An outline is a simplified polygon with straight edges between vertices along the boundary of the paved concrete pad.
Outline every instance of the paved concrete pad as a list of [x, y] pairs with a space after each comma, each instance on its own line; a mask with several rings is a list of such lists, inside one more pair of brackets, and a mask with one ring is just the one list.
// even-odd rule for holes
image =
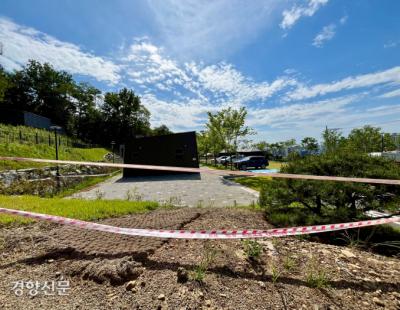
[[119, 175], [108, 180], [89, 190], [75, 194], [71, 197], [78, 197], [90, 199], [95, 199], [102, 196], [102, 199], [127, 199], [129, 194], [132, 200], [139, 197], [143, 200], [149, 200], [163, 202], [168, 202], [177, 205], [194, 207], [199, 206], [216, 206], [250, 205], [252, 202], [256, 203], [258, 198], [258, 192], [244, 187], [240, 185], [224, 179], [220, 176], [208, 174], [190, 175], [159, 176], [127, 178], [123, 178]]

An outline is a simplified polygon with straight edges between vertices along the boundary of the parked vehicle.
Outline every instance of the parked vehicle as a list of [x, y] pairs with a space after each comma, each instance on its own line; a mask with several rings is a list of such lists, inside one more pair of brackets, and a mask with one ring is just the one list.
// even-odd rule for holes
[[216, 162], [219, 164], [223, 164], [225, 159], [229, 156], [221, 156], [217, 158], [216, 157]]
[[239, 169], [240, 170], [245, 170], [248, 168], [253, 168], [257, 169], [262, 168], [260, 169], [265, 169], [269, 164], [268, 160], [263, 156], [250, 156], [242, 158], [234, 163], [235, 168]]
[[244, 156], [239, 154], [238, 155], [226, 156], [226, 158], [222, 160], [221, 159], [221, 164], [228, 164], [232, 161], [233, 163], [240, 159], [244, 158]]

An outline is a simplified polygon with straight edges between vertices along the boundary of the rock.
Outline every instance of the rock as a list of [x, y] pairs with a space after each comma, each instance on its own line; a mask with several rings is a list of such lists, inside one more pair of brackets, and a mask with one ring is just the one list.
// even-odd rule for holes
[[394, 290], [391, 294], [396, 297], [399, 298], [400, 298], [400, 293], [395, 291]]
[[126, 285], [126, 290], [128, 290], [128, 291], [133, 289], [133, 287], [134, 289], [137, 283], [135, 280], [131, 280], [133, 281], [129, 281]]
[[264, 282], [260, 281], [257, 283], [261, 286], [259, 287], [265, 288], [266, 286]]
[[177, 271], [177, 282], [180, 283], [186, 283], [189, 279], [189, 275], [187, 271], [182, 267], [179, 267]]
[[164, 294], [160, 294], [157, 298], [159, 300], [160, 300], [164, 301], [166, 298]]
[[205, 304], [207, 307], [211, 307], [211, 300], [205, 300]]
[[385, 303], [383, 301], [376, 297], [374, 297], [373, 300], [374, 303], [380, 306], [384, 307], [385, 305]]
[[54, 259], [48, 259], [47, 262], [50, 263], [54, 262]]
[[369, 305], [370, 304], [366, 301], [363, 301], [362, 304], [363, 306], [368, 307]]
[[378, 296], [383, 292], [379, 289], [377, 290], [373, 293], [375, 296]]
[[341, 255], [340, 256], [349, 258], [353, 258], [357, 256], [356, 255], [350, 251], [346, 249], [342, 249], [341, 251]]
[[223, 293], [221, 293], [220, 296], [223, 297], [227, 297], [227, 295]]

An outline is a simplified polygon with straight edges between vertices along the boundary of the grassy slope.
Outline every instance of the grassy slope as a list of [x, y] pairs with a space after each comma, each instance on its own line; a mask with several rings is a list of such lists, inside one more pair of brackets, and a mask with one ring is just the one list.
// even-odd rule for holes
[[[145, 201], [141, 202], [134, 201], [114, 200], [93, 200], [73, 199], [51, 198], [41, 198], [34, 196], [29, 196], [0, 196], [0, 206], [6, 208], [24, 210], [55, 215], [77, 219], [91, 221], [100, 219], [153, 210], [159, 207], [158, 203]], [[24, 224], [32, 222], [32, 220], [16, 216], [11, 216], [0, 214], [0, 226], [15, 224]]]
[[[0, 143], [0, 154], [4, 156], [29, 157], [34, 158], [55, 159], [55, 153], [54, 146], [50, 146], [42, 144], [35, 144], [31, 145], [15, 143]], [[108, 152], [106, 149], [100, 148], [85, 149], [77, 148], [67, 148], [61, 146], [59, 149], [59, 159], [63, 160], [90, 161], [98, 161], [102, 160], [104, 155]], [[49, 164], [34, 163], [26, 162], [0, 161], [0, 170], [14, 169], [18, 169], [30, 167], [38, 167], [49, 166]]]
[[[49, 135], [49, 131], [22, 126], [12, 126], [0, 124], [0, 155], [3, 156], [30, 157], [34, 158], [55, 159], [55, 147], [52, 141], [51, 147], [46, 143], [35, 144], [35, 135], [37, 134], [40, 140], [47, 141]], [[91, 161], [100, 161], [108, 151], [103, 148], [86, 148], [88, 149], [67, 147], [63, 142], [68, 138], [62, 135], [62, 143], [59, 149], [59, 158], [64, 160]], [[0, 170], [17, 169], [32, 167], [38, 167], [49, 166], [47, 164], [24, 162], [0, 161]], [[28, 137], [28, 141], [24, 141], [23, 143], [18, 143], [19, 131], [22, 132], [23, 137]], [[10, 139], [12, 131], [14, 139]]]

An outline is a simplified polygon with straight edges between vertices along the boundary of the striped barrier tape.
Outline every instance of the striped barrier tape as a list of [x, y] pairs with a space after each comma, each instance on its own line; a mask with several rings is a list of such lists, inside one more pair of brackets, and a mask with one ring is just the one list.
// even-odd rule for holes
[[280, 228], [265, 230], [174, 230], [150, 229], [123, 228], [83, 221], [57, 216], [24, 211], [4, 208], [0, 208], [0, 213], [12, 215], [17, 215], [37, 220], [41, 220], [75, 227], [83, 229], [100, 231], [125, 235], [148, 237], [183, 239], [236, 239], [259, 238], [281, 237], [295, 235], [301, 235], [341, 230], [392, 223], [400, 221], [400, 217], [394, 217], [371, 220], [344, 223], [284, 228]]
[[64, 160], [58, 160], [17, 157], [8, 157], [0, 156], [0, 160], [25, 161], [42, 163], [63, 164], [83, 165], [120, 168], [142, 169], [151, 170], [168, 171], [194, 173], [204, 173], [222, 175], [230, 176], [234, 175], [239, 176], [255, 176], [279, 178], [300, 179], [313, 180], [332, 181], [347, 182], [366, 183], [377, 184], [396, 185], [400, 185], [400, 180], [390, 179], [381, 179], [365, 178], [347, 177], [325, 176], [293, 174], [281, 173], [256, 173], [245, 171], [234, 171], [211, 169], [164, 166], [151, 165], [131, 164], [112, 163], [94, 162], [87, 162]]

